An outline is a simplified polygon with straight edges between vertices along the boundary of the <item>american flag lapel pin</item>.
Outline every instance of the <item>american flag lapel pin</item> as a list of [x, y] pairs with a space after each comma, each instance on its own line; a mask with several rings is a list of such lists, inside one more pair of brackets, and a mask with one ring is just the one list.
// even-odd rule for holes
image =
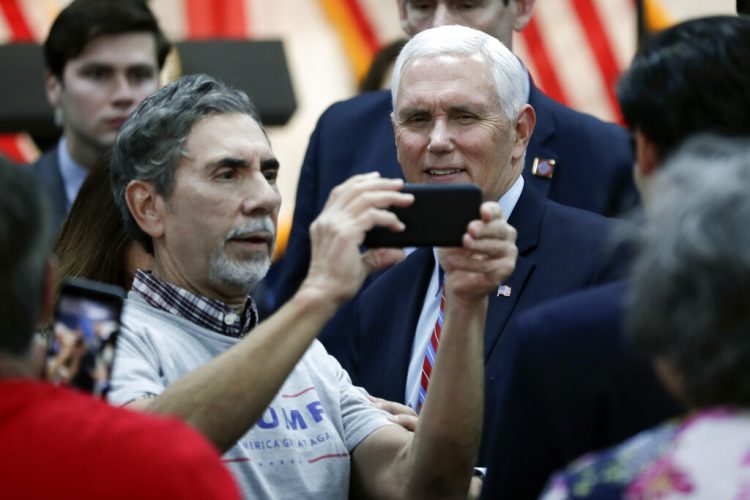
[[556, 165], [556, 161], [554, 159], [550, 159], [537, 157], [534, 160], [532, 167], [532, 174], [535, 176], [549, 179], [553, 178]]
[[511, 293], [511, 287], [503, 284], [502, 284], [498, 286], [497, 291], [497, 296], [510, 297]]

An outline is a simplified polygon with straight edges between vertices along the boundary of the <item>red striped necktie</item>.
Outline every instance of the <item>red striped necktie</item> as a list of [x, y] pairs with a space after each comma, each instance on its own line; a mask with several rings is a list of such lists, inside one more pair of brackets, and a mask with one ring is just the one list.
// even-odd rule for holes
[[435, 362], [437, 352], [443, 323], [445, 307], [445, 291], [443, 286], [441, 292], [440, 306], [437, 318], [430, 340], [427, 345], [423, 362], [417, 406], [417, 412], [420, 412], [425, 401], [433, 367]]

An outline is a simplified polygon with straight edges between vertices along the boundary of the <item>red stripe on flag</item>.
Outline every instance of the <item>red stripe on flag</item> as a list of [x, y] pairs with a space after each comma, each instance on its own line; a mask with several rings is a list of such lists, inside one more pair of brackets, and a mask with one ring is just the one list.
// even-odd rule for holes
[[548, 51], [536, 21], [533, 17], [521, 33], [521, 35], [524, 39], [533, 62], [536, 69], [536, 76], [539, 80], [538, 84], [543, 89], [546, 94], [560, 103], [567, 104], [568, 102], [557, 75], [556, 70], [552, 62]]
[[620, 69], [616, 61], [609, 38], [605, 32], [600, 16], [591, 0], [571, 0], [581, 22], [590, 47], [594, 54], [598, 66], [603, 79], [608, 99], [618, 122], [622, 122], [622, 117], [615, 93], [615, 86], [620, 74]]
[[18, 134], [0, 134], [0, 154], [17, 163], [27, 163], [29, 160], [20, 147], [18, 141]]
[[344, 4], [351, 14], [362, 38], [373, 55], [380, 49], [380, 43], [373, 27], [366, 15], [358, 0], [344, 0]]
[[248, 25], [244, 0], [186, 0], [188, 32], [188, 39], [227, 38], [236, 38], [243, 39], [248, 37]]
[[17, 0], [0, 0], [0, 7], [11, 30], [10, 42], [27, 42], [34, 41], [34, 37], [30, 28], [25, 19]]

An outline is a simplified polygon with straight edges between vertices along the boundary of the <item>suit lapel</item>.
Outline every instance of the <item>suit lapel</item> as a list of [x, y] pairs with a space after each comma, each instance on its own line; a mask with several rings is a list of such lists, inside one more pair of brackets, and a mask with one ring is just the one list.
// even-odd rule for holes
[[529, 102], [536, 112], [536, 124], [527, 148], [524, 173], [525, 180], [537, 190], [546, 199], [553, 179], [537, 176], [532, 173], [532, 169], [535, 159], [557, 160], [556, 154], [549, 148], [549, 142], [555, 137], [555, 121], [545, 101], [546, 98], [531, 80]]
[[525, 184], [521, 195], [511, 215], [509, 222], [517, 231], [518, 235], [516, 244], [519, 252], [514, 272], [504, 284], [512, 289], [509, 297], [499, 296], [495, 293], [490, 294], [488, 313], [485, 332], [485, 362], [489, 359], [491, 353], [514, 310], [535, 267], [534, 250], [538, 243], [540, 229], [545, 207], [545, 200], [536, 192]]
[[57, 230], [61, 225], [67, 213], [67, 200], [64, 183], [60, 169], [58, 159], [58, 149], [61, 145], [59, 144], [43, 155], [38, 161], [36, 165], [36, 170], [41, 182], [45, 187], [49, 206], [51, 210], [51, 216], [53, 220], [53, 227]]
[[423, 305], [424, 298], [434, 264], [432, 248], [420, 248], [413, 253], [400, 265], [401, 269], [394, 269], [394, 273], [397, 277], [392, 290], [395, 295], [394, 299], [387, 302], [393, 304], [396, 309], [392, 311], [383, 311], [382, 314], [390, 314], [394, 319], [392, 331], [388, 333], [390, 339], [389, 348], [385, 369], [385, 384], [383, 398], [395, 401], [403, 401], [408, 369], [417, 325]]

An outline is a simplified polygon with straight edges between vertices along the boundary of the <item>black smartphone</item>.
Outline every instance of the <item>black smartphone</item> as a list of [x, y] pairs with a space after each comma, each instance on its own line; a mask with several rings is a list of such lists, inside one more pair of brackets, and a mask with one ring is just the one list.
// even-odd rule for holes
[[55, 383], [69, 385], [90, 393], [98, 397], [104, 397], [108, 389], [116, 341], [119, 330], [121, 310], [125, 294], [121, 287], [79, 278], [69, 278], [62, 283], [54, 314], [52, 332], [49, 340], [47, 354], [47, 375]]
[[433, 246], [461, 246], [463, 234], [466, 232], [468, 223], [472, 220], [480, 218], [480, 206], [482, 202], [482, 196], [480, 188], [473, 184], [433, 185], [435, 184], [406, 184], [401, 191], [413, 194], [415, 199], [413, 204], [407, 207], [392, 207], [388, 208], [405, 224], [405, 231], [395, 232], [385, 227], [375, 227], [366, 234], [364, 245], [371, 248], [382, 247]]

